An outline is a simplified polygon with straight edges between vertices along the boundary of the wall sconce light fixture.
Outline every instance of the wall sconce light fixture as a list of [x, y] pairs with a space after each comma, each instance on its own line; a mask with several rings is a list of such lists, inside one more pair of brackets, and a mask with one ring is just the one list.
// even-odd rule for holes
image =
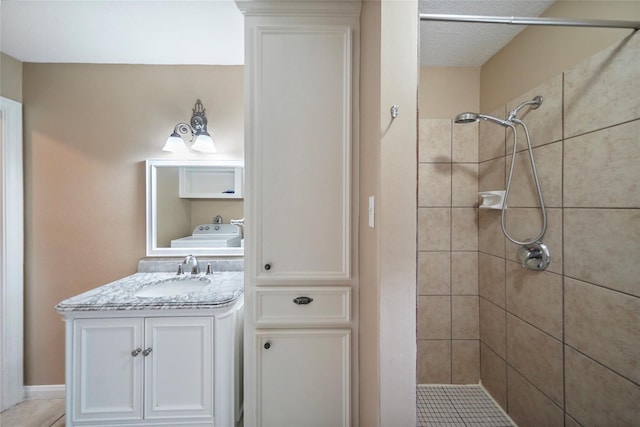
[[173, 132], [167, 140], [163, 148], [164, 151], [177, 152], [183, 152], [187, 150], [185, 142], [181, 136], [191, 133], [191, 138], [188, 142], [192, 143], [191, 148], [193, 150], [205, 153], [215, 153], [216, 151], [213, 141], [207, 130], [207, 119], [205, 116], [205, 110], [200, 99], [198, 99], [192, 111], [192, 115], [190, 123], [178, 123], [175, 127]]

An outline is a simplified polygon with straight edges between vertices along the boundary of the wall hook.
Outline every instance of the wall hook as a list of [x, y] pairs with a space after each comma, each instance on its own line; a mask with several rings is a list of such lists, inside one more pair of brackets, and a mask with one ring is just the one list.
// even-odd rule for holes
[[393, 105], [390, 110], [391, 118], [393, 119], [397, 118], [399, 113], [399, 109], [398, 105]]

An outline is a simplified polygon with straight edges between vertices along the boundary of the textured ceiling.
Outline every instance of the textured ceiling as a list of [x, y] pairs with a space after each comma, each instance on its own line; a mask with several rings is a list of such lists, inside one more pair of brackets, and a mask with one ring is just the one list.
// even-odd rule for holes
[[[243, 18], [232, 0], [66, 0], [1, 0], [0, 5], [0, 50], [24, 62], [168, 64], [214, 64], [227, 65], [243, 63]], [[423, 22], [421, 24], [421, 64], [433, 66], [480, 66], [511, 39], [524, 27], [493, 24]], [[424, 13], [517, 16], [538, 16], [554, 1], [524, 0], [420, 0], [420, 11]]]
[[[420, 30], [420, 54], [422, 66], [481, 66], [498, 51], [526, 27], [512, 25], [498, 24], [421, 21]], [[530, 0], [419, 0], [420, 13], [469, 15], [537, 17], [551, 5], [554, 1]]]

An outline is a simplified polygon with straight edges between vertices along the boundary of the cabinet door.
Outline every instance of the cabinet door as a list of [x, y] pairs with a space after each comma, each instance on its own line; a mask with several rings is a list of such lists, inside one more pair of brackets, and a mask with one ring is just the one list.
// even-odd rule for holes
[[142, 397], [143, 355], [135, 350], [143, 346], [143, 319], [79, 319], [74, 321], [72, 366], [74, 366], [72, 390], [73, 413], [71, 418], [75, 421], [129, 420], [142, 418]]
[[258, 425], [264, 427], [333, 427], [350, 425], [350, 330], [335, 329], [331, 330], [261, 330], [257, 331], [258, 359]]
[[312, 25], [260, 24], [251, 27], [254, 35], [249, 42], [255, 44], [248, 49], [252, 66], [247, 67], [251, 110], [249, 117], [251, 125], [247, 155], [247, 171], [251, 176], [251, 190], [256, 197], [247, 201], [250, 221], [255, 241], [255, 256], [250, 258], [255, 262], [256, 276], [260, 282], [350, 280], [351, 208], [351, 177], [352, 29], [349, 25], [321, 24]]
[[146, 318], [145, 323], [145, 348], [148, 354], [145, 358], [145, 419], [169, 418], [213, 417], [213, 319], [205, 317], [185, 317], [183, 318]]

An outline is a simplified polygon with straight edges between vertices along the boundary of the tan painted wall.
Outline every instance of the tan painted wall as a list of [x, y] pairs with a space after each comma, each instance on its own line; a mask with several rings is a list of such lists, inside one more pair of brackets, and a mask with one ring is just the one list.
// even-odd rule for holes
[[10, 56], [0, 52], [0, 96], [14, 100], [18, 102], [22, 102], [22, 62]]
[[135, 272], [138, 259], [145, 257], [145, 183], [144, 160], [148, 158], [172, 158], [160, 149], [176, 122], [188, 120], [196, 98], [202, 99], [219, 153], [212, 158], [243, 159], [243, 67], [52, 64], [25, 63], [23, 67], [24, 97], [25, 196], [26, 262], [25, 277], [25, 384], [64, 384], [64, 323], [52, 307], [61, 300]]
[[[488, 112], [518, 96], [524, 90], [530, 89], [569, 68], [581, 60], [609, 46], [618, 40], [631, 34], [633, 30], [592, 28], [531, 26], [520, 33], [503, 49], [483, 65], [481, 81], [481, 111]], [[587, 1], [557, 1], [541, 16], [560, 18], [587, 19], [606, 19], [636, 21], [640, 20], [640, 2], [623, 0]]]
[[[416, 268], [417, 146], [417, 108], [419, 71], [417, 42], [418, 38], [418, 1], [383, 1], [381, 11], [381, 94], [380, 117], [381, 126], [379, 214], [377, 220], [380, 236], [379, 270], [380, 278], [380, 376], [381, 426], [404, 425], [415, 425], [416, 347], [415, 333], [416, 323], [415, 309], [416, 303]], [[392, 105], [399, 105], [399, 116], [391, 120], [390, 109]]]
[[[363, 217], [368, 210], [368, 196], [379, 197], [380, 149], [380, 27], [380, 0], [363, 2], [361, 12], [360, 115], [360, 160], [359, 193], [360, 198], [359, 249], [359, 415], [360, 425], [375, 427], [380, 426], [380, 359], [379, 355], [380, 341], [379, 337], [380, 329], [379, 248], [379, 228], [369, 228]], [[379, 216], [379, 205], [374, 213]]]
[[452, 119], [458, 114], [464, 111], [478, 111], [479, 107], [480, 85], [480, 67], [421, 67], [420, 74], [419, 118], [432, 119]]

